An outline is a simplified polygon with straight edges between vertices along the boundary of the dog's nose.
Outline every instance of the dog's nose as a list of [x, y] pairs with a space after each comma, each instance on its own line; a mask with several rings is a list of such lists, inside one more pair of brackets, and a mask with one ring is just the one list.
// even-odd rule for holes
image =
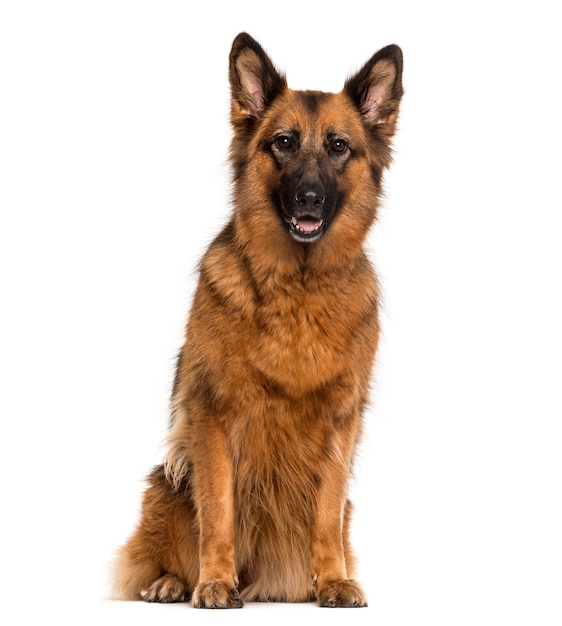
[[298, 205], [309, 210], [318, 209], [325, 203], [325, 191], [323, 186], [319, 184], [306, 184], [308, 185], [303, 185], [297, 188], [295, 198]]

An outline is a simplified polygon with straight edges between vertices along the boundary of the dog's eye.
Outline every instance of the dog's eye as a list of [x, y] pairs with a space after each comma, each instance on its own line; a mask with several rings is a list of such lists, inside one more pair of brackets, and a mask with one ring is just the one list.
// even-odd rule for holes
[[331, 147], [332, 151], [336, 153], [341, 154], [345, 152], [347, 150], [348, 146], [346, 141], [341, 139], [336, 139], [332, 142]]
[[292, 146], [292, 142], [290, 137], [286, 136], [279, 136], [275, 141], [276, 146], [281, 150], [286, 150], [291, 148]]

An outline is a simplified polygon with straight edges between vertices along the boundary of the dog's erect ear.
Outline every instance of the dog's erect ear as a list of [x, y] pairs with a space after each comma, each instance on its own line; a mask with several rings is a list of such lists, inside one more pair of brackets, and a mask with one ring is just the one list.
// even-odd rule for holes
[[395, 45], [390, 45], [377, 52], [363, 67], [360, 71], [346, 81], [344, 89], [359, 109], [366, 124], [370, 126], [377, 126], [387, 135], [392, 136], [398, 114], [400, 100], [403, 94], [402, 77], [403, 59], [401, 49]]
[[232, 99], [232, 113], [234, 117], [240, 114], [250, 117], [260, 117], [265, 109], [287, 86], [285, 76], [279, 73], [268, 56], [257, 42], [246, 33], [240, 33], [234, 40], [230, 55], [230, 66], [229, 70]]

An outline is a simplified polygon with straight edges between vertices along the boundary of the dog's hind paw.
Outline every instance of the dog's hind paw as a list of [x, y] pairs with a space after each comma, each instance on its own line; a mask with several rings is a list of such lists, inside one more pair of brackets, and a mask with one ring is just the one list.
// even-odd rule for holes
[[345, 608], [360, 607], [367, 607], [367, 602], [363, 592], [357, 582], [353, 580], [336, 580], [327, 582], [318, 589], [318, 600], [321, 607], [341, 607]]
[[146, 589], [141, 590], [140, 595], [142, 599], [147, 602], [157, 602], [166, 603], [183, 602], [189, 600], [189, 594], [186, 585], [176, 576], [168, 573], [159, 578]]

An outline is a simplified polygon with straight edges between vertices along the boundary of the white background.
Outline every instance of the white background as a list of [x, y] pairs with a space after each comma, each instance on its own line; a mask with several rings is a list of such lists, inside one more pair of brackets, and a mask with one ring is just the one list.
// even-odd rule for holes
[[[559, 16], [552, 1], [394, 2], [170, 2], [160, 1], [32, 2], [7, 0], [0, 5], [0, 444], [1, 482], [0, 585], [5, 623], [120, 624], [248, 623], [279, 618], [372, 624], [560, 624], [562, 620], [562, 478], [561, 115]], [[136, 523], [145, 474], [161, 458], [168, 417], [167, 405], [197, 260], [228, 214], [228, 108], [227, 59], [233, 36], [245, 29], [264, 45], [294, 87], [339, 91], [346, 77], [386, 43], [400, 43], [405, 54], [405, 94], [393, 168], [386, 177], [386, 200], [370, 242], [384, 291], [384, 339], [375, 374], [373, 400], [352, 490], [356, 506], [354, 541], [370, 606], [363, 611], [321, 611], [312, 605], [254, 605], [228, 613], [105, 600], [108, 562]]]

